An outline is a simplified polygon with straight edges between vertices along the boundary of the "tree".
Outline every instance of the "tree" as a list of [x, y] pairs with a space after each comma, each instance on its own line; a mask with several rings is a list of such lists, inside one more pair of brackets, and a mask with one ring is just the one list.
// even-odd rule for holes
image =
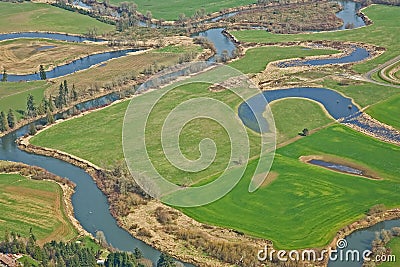
[[309, 130], [306, 128], [305, 127], [302, 131], [302, 136], [308, 136], [309, 134]]
[[12, 109], [9, 109], [9, 111], [7, 115], [7, 119], [8, 125], [10, 128], [14, 128], [15, 124], [15, 117], [13, 112]]
[[227, 50], [223, 50], [221, 54], [221, 60], [224, 64], [225, 63], [229, 60], [229, 52]]
[[35, 135], [37, 132], [36, 126], [33, 124], [35, 123], [31, 123], [29, 126], [29, 134], [31, 135]]
[[107, 245], [106, 237], [105, 236], [103, 231], [97, 231], [96, 234], [96, 239], [99, 243], [99, 244], [103, 246]]
[[142, 251], [138, 248], [136, 247], [134, 250], [133, 255], [134, 255], [136, 259], [141, 259], [143, 256]]
[[42, 80], [46, 80], [47, 76], [46, 77], [46, 73], [44, 69], [43, 65], [40, 65], [39, 70], [40, 79]]
[[48, 111], [47, 109], [46, 117], [47, 123], [48, 125], [53, 124], [55, 120], [54, 121], [54, 117], [49, 109]]
[[4, 112], [2, 111], [1, 110], [0, 117], [0, 132], [3, 132], [8, 130], [9, 128], [7, 118]]
[[52, 112], [54, 111], [54, 107], [52, 95], [50, 95], [48, 99], [48, 109], [51, 113]]
[[63, 85], [64, 92], [63, 93], [63, 104], [66, 106], [69, 101], [69, 90], [67, 82], [67, 80], [64, 80]]
[[55, 103], [56, 107], [60, 109], [66, 105], [66, 102], [65, 91], [63, 83], [60, 83], [58, 96], [57, 97]]
[[71, 93], [71, 97], [72, 101], [77, 101], [78, 99], [78, 94], [75, 88], [75, 85], [73, 84]]
[[5, 68], [4, 70], [3, 68], [2, 82], [6, 82], [7, 80], [8, 75]]
[[162, 253], [157, 263], [157, 267], [176, 267], [176, 264], [173, 258], [169, 255], [165, 253]]
[[151, 27], [152, 19], [152, 15], [151, 11], [147, 11], [146, 14], [146, 19], [147, 17], [146, 24], [147, 22], [147, 27]]
[[34, 98], [32, 94], [29, 94], [27, 98], [27, 113], [29, 117], [36, 117], [37, 115], [36, 109], [34, 101]]

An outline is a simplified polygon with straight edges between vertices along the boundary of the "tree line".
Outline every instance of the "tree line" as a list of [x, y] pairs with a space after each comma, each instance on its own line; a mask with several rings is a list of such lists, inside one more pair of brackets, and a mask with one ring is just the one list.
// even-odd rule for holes
[[[24, 267], [38, 266], [43, 267], [96, 267], [100, 265], [96, 262], [103, 253], [101, 249], [90, 248], [79, 242], [62, 242], [52, 241], [44, 244], [42, 247], [37, 244], [37, 239], [30, 228], [29, 237], [23, 237], [18, 233], [5, 231], [4, 240], [0, 242], [0, 252], [6, 254], [21, 254], [29, 256], [36, 261], [39, 265], [33, 264], [26, 256], [20, 261]], [[112, 251], [107, 257], [104, 263], [105, 267], [144, 267], [145, 265], [139, 261], [143, 258], [143, 253], [136, 247], [133, 252]], [[176, 267], [176, 262], [169, 254], [162, 253], [157, 263], [157, 267]]]
[[[71, 90], [66, 79], [64, 81], [60, 83], [58, 94], [54, 98], [51, 94], [48, 98], [43, 97], [39, 104], [36, 104], [34, 96], [31, 94], [28, 95], [26, 105], [26, 109], [24, 112], [24, 118], [28, 119], [37, 118], [35, 117], [46, 115], [47, 124], [51, 124], [54, 123], [54, 118], [53, 114], [57, 109], [60, 110], [66, 107], [73, 102], [77, 101], [79, 96], [73, 83]], [[7, 113], [7, 114], [3, 111], [0, 112], [0, 132], [4, 132], [14, 128], [16, 124], [16, 117], [13, 110], [10, 108]], [[33, 129], [32, 125], [29, 133], [34, 134]]]

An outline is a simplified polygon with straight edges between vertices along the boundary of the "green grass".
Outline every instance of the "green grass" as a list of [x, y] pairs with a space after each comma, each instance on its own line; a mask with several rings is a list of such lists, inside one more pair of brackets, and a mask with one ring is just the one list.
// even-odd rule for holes
[[395, 255], [396, 261], [394, 262], [385, 262], [377, 266], [382, 267], [395, 267], [399, 266], [400, 256], [400, 237], [393, 237], [386, 247], [390, 248], [391, 250], [391, 254], [394, 255]]
[[194, 51], [195, 52], [201, 52], [202, 50], [203, 49], [199, 46], [188, 47], [179, 45], [171, 45], [161, 48], [158, 49], [153, 52], [158, 53], [182, 53]]
[[[253, 236], [271, 239], [277, 247], [286, 249], [312, 247], [326, 245], [340, 228], [363, 216], [368, 209], [375, 204], [382, 203], [389, 207], [400, 206], [397, 191], [392, 188], [400, 188], [398, 156], [400, 152], [400, 148], [363, 135], [341, 125], [334, 125], [277, 150], [276, 158], [271, 170], [278, 174], [278, 178], [270, 184], [251, 194], [247, 191], [251, 174], [255, 167], [255, 161], [250, 162], [244, 178], [227, 196], [211, 204], [197, 208], [181, 209], [188, 215], [201, 222], [237, 229]], [[56, 148], [79, 156], [102, 166], [108, 166], [117, 160], [122, 160], [121, 139], [122, 120], [127, 101], [113, 106], [55, 126], [32, 138], [32, 144]], [[297, 159], [303, 155], [333, 155], [368, 167], [386, 180], [374, 181], [331, 171], [302, 163]], [[198, 87], [182, 88], [172, 92], [176, 98], [168, 97], [169, 101], [161, 102], [155, 113], [161, 118], [165, 116], [163, 108], [171, 108], [178, 104], [176, 100], [189, 98], [203, 87], [199, 84]], [[193, 148], [192, 143], [196, 143], [196, 138], [203, 136], [201, 132], [192, 136], [192, 140], [187, 140], [195, 131], [188, 131], [188, 136], [183, 132], [180, 140], [183, 150]], [[148, 148], [151, 158], [157, 157], [157, 139]], [[235, 106], [235, 100], [220, 92], [218, 97]], [[301, 129], [305, 122], [293, 121], [293, 127]], [[149, 118], [154, 121], [155, 128], [159, 127], [158, 118]], [[181, 181], [185, 182], [185, 177], [173, 177]], [[195, 155], [193, 151], [186, 151], [191, 155]], [[193, 130], [200, 130], [194, 126]], [[197, 96], [202, 95], [198, 91]]]
[[295, 137], [305, 128], [311, 130], [328, 124], [333, 121], [326, 113], [321, 106], [314, 102], [303, 99], [284, 99], [286, 100], [276, 101], [271, 104], [271, 109], [275, 119], [275, 124], [277, 131], [277, 142], [281, 143]]
[[375, 105], [374, 105], [367, 109], [367, 113], [371, 115], [374, 118], [382, 122], [392, 126], [400, 130], [400, 94], [398, 94], [386, 100]]
[[67, 11], [47, 4], [26, 2], [22, 3], [14, 3], [0, 2], [0, 32], [36, 31], [52, 31], [79, 34], [83, 34], [87, 33], [89, 28], [96, 27], [100, 34], [114, 30], [114, 26], [100, 22], [90, 17], [74, 12]]
[[246, 53], [244, 57], [240, 59], [229, 64], [230, 66], [235, 68], [245, 73], [257, 73], [263, 71], [269, 63], [275, 61], [285, 59], [295, 58], [299, 58], [309, 56], [325, 55], [338, 53], [340, 51], [325, 49], [306, 49], [303, 47], [298, 46], [296, 47], [282, 47], [272, 46], [270, 47], [261, 47], [249, 49]]
[[32, 257], [25, 255], [19, 259], [18, 258], [18, 262], [23, 263], [21, 264], [25, 263], [30, 265], [27, 266], [35, 267], [39, 267], [40, 265], [40, 263], [32, 258]]
[[15, 116], [19, 119], [23, 118], [22, 112], [26, 111], [27, 96], [31, 93], [34, 97], [36, 104], [39, 104], [43, 97], [45, 91], [50, 85], [42, 81], [36, 81], [34, 82], [28, 82], [16, 83], [12, 82], [0, 83], [0, 111], [7, 113], [10, 108], [13, 109]]
[[111, 167], [117, 162], [123, 159], [122, 144], [122, 126], [125, 111], [128, 105], [129, 101], [125, 101], [102, 110], [88, 114], [78, 119], [70, 120], [55, 126], [47, 130], [32, 138], [31, 142], [36, 145], [59, 149], [66, 152], [73, 154], [90, 161], [100, 166], [107, 167]]
[[[213, 203], [202, 207], [181, 209], [184, 213], [201, 222], [239, 230], [251, 235], [272, 240], [277, 248], [288, 249], [313, 247], [327, 245], [340, 228], [363, 216], [370, 207], [378, 203], [383, 203], [390, 207], [399, 206], [400, 202], [396, 188], [400, 187], [398, 156], [400, 148], [374, 140], [341, 125], [334, 125], [282, 148], [278, 150], [271, 170], [278, 173], [278, 178], [266, 187], [258, 189], [255, 193], [248, 193], [249, 175], [255, 166], [250, 164], [245, 178], [225, 197]], [[348, 159], [353, 162], [365, 165], [378, 172], [386, 180], [382, 181], [374, 181], [354, 176], [339, 173], [302, 163], [297, 159], [303, 155], [334, 155]]]
[[[160, 19], [171, 20], [177, 20], [180, 13], [182, 13], [189, 17], [193, 15], [195, 11], [205, 7], [206, 13], [210, 13], [233, 7], [236, 7], [253, 3], [256, 1], [248, 0], [236, 0], [202, 1], [172, 0], [159, 1], [157, 0], [136, 0], [134, 1], [138, 6], [138, 10], [144, 14], [148, 11], [151, 11], [154, 18]], [[121, 0], [111, 0], [110, 3], [114, 4], [118, 4], [125, 1]]]
[[366, 82], [354, 82], [348, 85], [341, 85], [336, 81], [335, 81], [328, 78], [323, 81], [323, 86], [328, 88], [333, 89], [353, 99], [359, 106], [364, 107], [374, 104], [387, 99], [395, 95], [400, 93], [400, 89], [392, 87], [384, 86]]
[[[235, 95], [227, 91], [216, 93], [209, 92], [206, 84], [190, 84], [192, 85], [179, 87], [168, 93], [154, 108], [148, 121], [148, 125], [146, 135], [149, 156], [153, 161], [157, 169], [166, 177], [177, 184], [190, 183], [212, 176], [224, 168], [229, 159], [230, 152], [229, 139], [225, 132], [221, 127], [209, 120], [201, 119], [192, 121], [182, 130], [180, 141], [183, 153], [188, 157], [194, 159], [199, 156], [198, 145], [203, 138], [209, 137], [216, 141], [218, 150], [216, 160], [212, 166], [204, 172], [194, 173], [187, 175], [179, 169], [172, 167], [159, 149], [161, 145], [161, 140], [157, 130], [162, 127], [168, 112], [181, 103], [195, 97], [211, 97], [222, 100], [233, 108], [240, 104], [240, 99]], [[55, 126], [35, 136], [31, 140], [32, 144], [54, 148], [79, 156], [103, 167], [110, 168], [118, 162], [123, 160], [122, 145], [122, 129], [124, 114], [129, 102], [124, 102], [100, 111], [94, 112], [78, 119], [71, 120]], [[253, 133], [249, 132], [252, 151], [253, 155], [256, 150], [258, 137]]]
[[363, 10], [363, 11], [368, 17], [374, 21], [373, 25], [352, 30], [332, 32], [305, 34], [274, 34], [264, 31], [255, 30], [233, 31], [232, 33], [238, 40], [248, 42], [257, 42], [259, 43], [274, 42], [302, 41], [307, 40], [331, 40], [348, 41], [368, 43], [384, 47], [388, 50], [385, 53], [377, 58], [354, 66], [354, 70], [363, 73], [381, 64], [398, 55], [398, 51], [400, 51], [400, 35], [395, 31], [398, 29], [400, 18], [400, 7], [377, 5], [373, 5]]
[[62, 240], [69, 240], [77, 236], [77, 232], [65, 214], [63, 205], [63, 193], [59, 185], [54, 182], [31, 180], [17, 174], [0, 174], [0, 236], [4, 236], [5, 231], [14, 231], [24, 236], [28, 236], [31, 227], [39, 241]]

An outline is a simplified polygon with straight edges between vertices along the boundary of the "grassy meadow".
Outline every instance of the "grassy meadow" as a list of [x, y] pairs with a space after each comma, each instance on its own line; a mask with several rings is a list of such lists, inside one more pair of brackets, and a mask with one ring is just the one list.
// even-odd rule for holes
[[260, 30], [253, 30], [233, 31], [231, 32], [238, 40], [246, 42], [256, 42], [260, 43], [275, 42], [301, 41], [310, 40], [330, 40], [347, 41], [368, 43], [383, 47], [387, 49], [384, 54], [375, 59], [354, 65], [354, 70], [358, 72], [363, 73], [381, 64], [398, 55], [398, 51], [400, 51], [400, 35], [397, 34], [398, 22], [400, 19], [400, 7], [379, 5], [371, 5], [362, 11], [375, 23], [369, 26], [350, 30], [316, 33], [292, 34], [274, 34]]
[[[144, 14], [148, 11], [150, 11], [154, 18], [168, 20], [177, 20], [180, 14], [185, 14], [186, 17], [190, 17], [198, 10], [202, 8], [206, 9], [206, 13], [210, 13], [218, 11], [228, 8], [241, 6], [254, 3], [254, 1], [250, 0], [230, 0], [208, 1], [196, 1], [174, 0], [159, 1], [157, 0], [135, 0], [134, 2], [138, 5], [138, 10]], [[124, 0], [111, 0], [110, 3], [115, 4], [120, 4]]]
[[171, 46], [157, 50], [143, 51], [130, 54], [126, 56], [110, 60], [102, 64], [83, 71], [76, 72], [66, 76], [55, 79], [55, 83], [47, 92], [50, 94], [57, 95], [60, 82], [67, 80], [69, 85], [74, 84], [77, 92], [85, 92], [106, 86], [114, 86], [117, 84], [121, 84], [121, 81], [127, 81], [133, 78], [140, 78], [144, 76], [141, 73], [152, 66], [171, 66], [177, 64], [180, 56], [187, 52], [201, 52], [198, 46]]
[[257, 73], [263, 71], [269, 63], [275, 61], [284, 59], [299, 58], [309, 56], [314, 56], [334, 54], [339, 52], [339, 51], [327, 49], [308, 49], [300, 46], [296, 47], [286, 47], [270, 46], [268, 47], [259, 47], [250, 49], [246, 51], [246, 55], [242, 58], [231, 63], [229, 65], [245, 73]]
[[391, 250], [391, 254], [396, 256], [396, 261], [394, 262], [384, 262], [378, 266], [383, 267], [394, 267], [398, 266], [400, 259], [400, 237], [394, 237], [396, 238], [392, 238], [390, 242], [388, 243], [387, 247]]
[[[259, 160], [254, 159], [249, 162], [244, 176], [235, 188], [220, 200], [201, 207], [179, 209], [189, 216], [201, 222], [237, 230], [253, 236], [272, 240], [277, 249], [294, 249], [324, 246], [330, 242], [338, 230], [346, 225], [364, 217], [369, 208], [377, 204], [384, 204], [388, 207], [400, 207], [399, 147], [382, 142], [335, 123], [308, 136], [300, 138], [278, 149], [271, 171], [277, 175], [276, 179], [252, 193], [248, 192], [249, 182]], [[213, 179], [226, 165], [230, 150], [227, 133], [219, 126], [207, 119], [197, 119], [189, 122], [180, 133], [181, 152], [191, 160], [200, 157], [198, 143], [206, 137], [214, 139], [218, 150], [215, 161], [204, 171], [188, 174], [172, 166], [163, 154], [159, 132], [169, 112], [182, 102], [197, 97], [211, 97], [221, 101], [236, 110], [241, 101], [238, 97], [225, 91], [211, 93], [204, 84], [199, 83], [179, 87], [169, 92], [154, 108], [147, 122], [146, 135], [147, 151], [157, 170], [172, 182], [181, 185], [198, 185]], [[85, 159], [105, 168], [111, 168], [123, 160], [122, 141], [122, 127], [128, 100], [74, 119], [58, 124], [33, 137], [30, 142], [35, 145], [58, 149]], [[384, 47], [388, 50], [381, 57], [354, 65], [354, 71], [365, 72], [395, 56], [400, 50], [400, 38], [396, 32], [400, 18], [400, 7], [373, 5], [363, 11], [374, 21], [373, 25], [349, 31], [288, 35], [277, 35], [262, 31], [238, 31], [232, 32], [239, 40], [253, 42], [282, 42], [298, 40], [332, 40], [365, 42]], [[103, 84], [122, 77], [137, 75], [140, 68], [155, 63], [168, 65], [176, 62], [180, 49], [168, 47], [160, 50], [113, 60], [103, 66], [66, 76], [69, 84], [74, 83], [79, 91], [96, 84]], [[323, 86], [336, 90], [352, 98], [362, 107], [373, 105], [368, 111], [372, 116], [398, 128], [400, 123], [395, 115], [399, 113], [399, 89], [362, 82], [343, 84], [330, 78], [322, 79]], [[304, 128], [313, 129], [330, 124], [332, 120], [318, 104], [304, 99], [287, 99], [270, 104], [278, 133], [278, 142], [284, 142], [294, 137]], [[245, 57], [234, 62], [230, 65], [246, 73], [256, 73], [262, 71], [269, 62], [295, 57], [338, 53], [333, 50], [305, 50], [300, 47], [261, 47], [248, 50]], [[305, 155], [319, 155], [338, 158], [365, 167], [378, 174], [384, 180], [373, 180], [337, 172], [303, 163], [298, 158]], [[180, 0], [160, 2], [137, 0], [139, 11], [152, 10], [154, 18], [175, 19], [182, 10], [190, 10], [187, 3]], [[242, 1], [228, 0], [213, 6], [215, 12], [226, 5], [231, 6], [246, 4]], [[257, 147], [258, 135], [249, 131], [252, 156]], [[191, 7], [193, 11], [202, 7], [200, 2]]]
[[44, 81], [34, 81], [32, 82], [0, 82], [0, 111], [7, 113], [10, 108], [13, 110], [15, 115], [17, 119], [21, 119], [23, 117], [23, 113], [26, 109], [27, 98], [29, 94], [33, 94], [36, 104], [39, 104], [43, 97], [45, 93], [46, 89], [50, 87], [50, 85]]
[[385, 101], [379, 103], [370, 107], [365, 111], [369, 114], [374, 118], [382, 122], [390, 125], [400, 130], [400, 94], [398, 94], [394, 96]]
[[[378, 141], [340, 125], [335, 124], [277, 150], [272, 169], [278, 176], [276, 180], [252, 193], [247, 192], [250, 176], [255, 167], [255, 162], [250, 162], [244, 178], [228, 195], [214, 203], [202, 207], [182, 209], [183, 212], [201, 222], [237, 229], [251, 235], [273, 240], [277, 247], [286, 249], [322, 246], [328, 243], [340, 228], [363, 216], [368, 209], [375, 204], [382, 203], [390, 207], [399, 206], [398, 192], [400, 188], [399, 171], [397, 156], [400, 151], [398, 147]], [[55, 148], [71, 153], [105, 167], [111, 167], [114, 162], [123, 160], [121, 140], [123, 116], [128, 103], [124, 102], [55, 126], [39, 134], [31, 140], [33, 144]], [[332, 155], [369, 168], [383, 177], [384, 181], [375, 181], [335, 172], [300, 162], [298, 158], [303, 155]], [[183, 130], [180, 140], [183, 152], [195, 156], [198, 151], [193, 149], [198, 145], [197, 140], [203, 137], [202, 132], [188, 132], [188, 137]], [[150, 157], [160, 159], [156, 139], [148, 148]], [[174, 183], [187, 183], [187, 176], [176, 172]], [[156, 162], [157, 167], [168, 173], [172, 174], [171, 168]], [[304, 126], [304, 120], [298, 125], [293, 117], [292, 126], [296, 128], [296, 132]], [[276, 121], [288, 119], [286, 114], [277, 112]], [[191, 95], [179, 91], [175, 94], [183, 99]], [[159, 107], [174, 106], [175, 100]], [[296, 112], [305, 112], [304, 117], [308, 116], [308, 111], [300, 109]], [[285, 100], [275, 104], [291, 105]], [[160, 121], [163, 116], [162, 110], [158, 110]], [[319, 107], [311, 103], [317, 111]], [[186, 140], [190, 135], [191, 143]], [[194, 126], [193, 130], [200, 130]], [[203, 127], [200, 122], [199, 127]]]
[[356, 103], [362, 107], [364, 107], [375, 104], [379, 102], [384, 101], [389, 98], [400, 93], [400, 88], [391, 87], [379, 85], [367, 82], [355, 81], [351, 81], [349, 84], [345, 85], [340, 84], [340, 82], [333, 80], [328, 77], [322, 82], [323, 86], [337, 91], [353, 99]]
[[74, 12], [72, 12], [43, 3], [36, 3], [26, 2], [20, 3], [0, 2], [0, 32], [4, 33], [9, 32], [36, 31], [51, 31], [78, 34], [86, 34], [90, 28], [97, 27], [99, 35], [114, 30], [114, 26], [100, 22], [93, 18]]
[[327, 125], [333, 121], [322, 107], [315, 102], [304, 99], [296, 99], [292, 98], [273, 102], [270, 104], [273, 115], [277, 118], [275, 121], [277, 132], [277, 143], [279, 144], [297, 136], [305, 127], [310, 130]]
[[[340, 228], [364, 216], [365, 212], [372, 206], [381, 202], [389, 207], [400, 206], [400, 201], [398, 197], [400, 186], [400, 180], [398, 176], [399, 168], [397, 156], [400, 151], [398, 147], [380, 142], [340, 125], [334, 125], [320, 131], [277, 150], [275, 159], [271, 170], [278, 175], [277, 179], [264, 188], [260, 188], [254, 193], [248, 193], [249, 175], [255, 166], [250, 163], [247, 174], [233, 190], [223, 198], [211, 204], [202, 207], [181, 209], [184, 213], [201, 222], [235, 229], [254, 236], [272, 240], [276, 248], [287, 249], [294, 249], [323, 246], [329, 242]], [[334, 155], [363, 166], [367, 166], [381, 175], [386, 180], [380, 181], [374, 181], [363, 178], [339, 173], [302, 163], [298, 158], [303, 155]]]
[[77, 236], [77, 232], [69, 220], [65, 213], [62, 190], [58, 184], [48, 181], [40, 181], [28, 179], [18, 174], [0, 174], [0, 236], [4, 236], [5, 231], [14, 231], [24, 236], [28, 236], [31, 227], [40, 244], [52, 240], [69, 240]]

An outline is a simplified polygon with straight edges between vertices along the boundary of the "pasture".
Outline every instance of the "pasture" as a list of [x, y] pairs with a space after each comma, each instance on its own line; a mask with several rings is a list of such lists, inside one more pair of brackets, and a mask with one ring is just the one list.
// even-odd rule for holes
[[35, 100], [35, 104], [39, 104], [45, 94], [46, 89], [50, 87], [50, 85], [44, 81], [35, 81], [33, 82], [23, 82], [19, 83], [3, 82], [0, 83], [0, 111], [4, 111], [6, 114], [10, 108], [13, 110], [15, 115], [17, 119], [21, 119], [26, 109], [28, 95], [31, 94], [33, 95]]
[[270, 46], [266, 47], [260, 47], [254, 48], [247, 50], [245, 56], [229, 64], [230, 66], [239, 70], [245, 73], [257, 73], [263, 71], [269, 63], [274, 61], [286, 59], [307, 57], [308, 56], [314, 56], [334, 54], [339, 52], [339, 51], [327, 49], [310, 49], [303, 47], [298, 46], [296, 47], [287, 47]]
[[400, 130], [400, 117], [398, 116], [400, 113], [400, 94], [398, 94], [394, 96], [385, 101], [379, 103], [370, 107], [365, 111], [369, 114], [374, 118], [382, 122], [392, 126]]
[[[241, 6], [254, 3], [254, 1], [248, 0], [231, 0], [209, 1], [196, 1], [174, 0], [159, 1], [157, 0], [135, 0], [134, 2], [138, 5], [138, 10], [144, 14], [148, 11], [150, 11], [154, 18], [168, 20], [177, 20], [180, 14], [185, 14], [186, 17], [190, 17], [198, 10], [204, 7], [206, 13], [210, 13], [222, 10], [223, 9]], [[123, 0], [111, 0], [110, 3], [115, 4], [120, 4]]]
[[[26, 2], [20, 3], [0, 2], [0, 32], [4, 33], [11, 32], [38, 31], [48, 31], [78, 34], [86, 34], [90, 28], [96, 27], [99, 34], [103, 34], [114, 30], [114, 26], [100, 22], [93, 18], [74, 12], [72, 12], [43, 3], [38, 3]], [[17, 21], [19, 23], [13, 23]]]
[[400, 48], [400, 37], [396, 32], [400, 18], [400, 7], [379, 5], [371, 5], [362, 11], [375, 23], [368, 26], [350, 30], [337, 31], [318, 33], [288, 34], [274, 34], [260, 30], [254, 30], [232, 31], [231, 33], [239, 40], [243, 42], [255, 42], [259, 43], [274, 42], [304, 41], [309, 40], [329, 40], [346, 41], [367, 43], [372, 44], [386, 48], [386, 52], [378, 58], [357, 64], [352, 68], [358, 72], [363, 73], [381, 64], [398, 55]]
[[0, 64], [0, 69], [6, 69], [8, 74], [31, 74], [39, 71], [39, 66], [43, 65], [46, 70], [51, 69], [57, 66], [65, 64], [78, 58], [87, 56], [87, 55], [111, 49], [105, 45], [66, 42], [42, 39], [17, 39], [0, 42], [0, 56], [3, 60]]
[[62, 190], [58, 184], [48, 181], [40, 181], [28, 179], [18, 174], [0, 174], [0, 207], [1, 211], [0, 218], [0, 236], [4, 236], [5, 231], [13, 231], [27, 237], [31, 227], [40, 244], [52, 240], [60, 240], [67, 241], [77, 236], [77, 232], [69, 220], [65, 213]]
[[[201, 222], [235, 229], [253, 236], [271, 239], [278, 248], [290, 249], [322, 246], [328, 243], [340, 228], [362, 217], [371, 206], [382, 203], [389, 207], [400, 206], [398, 197], [399, 179], [397, 175], [400, 171], [396, 155], [400, 152], [398, 147], [384, 143], [363, 135], [343, 126], [336, 124], [306, 137], [301, 138], [295, 142], [278, 149], [272, 169], [278, 175], [276, 180], [252, 194], [247, 191], [250, 177], [255, 167], [256, 160], [250, 162], [244, 176], [237, 186], [225, 197], [211, 204], [202, 207], [182, 209], [184, 213]], [[32, 139], [33, 144], [59, 149], [71, 153], [105, 167], [110, 167], [117, 161], [123, 161], [121, 141], [122, 121], [127, 102], [123, 102], [85, 116], [59, 124], [39, 134]], [[335, 172], [300, 162], [299, 157], [303, 155], [329, 155], [342, 158], [359, 165], [366, 166], [383, 177], [384, 181], [374, 181], [363, 178]], [[181, 148], [194, 157], [198, 151], [192, 150], [199, 143], [193, 144], [197, 137], [202, 137], [202, 131], [193, 136], [194, 132], [189, 132], [193, 142], [184, 142], [185, 133], [181, 134]], [[160, 159], [160, 151], [156, 140], [148, 147], [149, 157]], [[182, 184], [187, 183], [187, 175], [176, 173], [174, 182]], [[159, 170], [171, 173], [171, 167], [156, 163]], [[172, 95], [169, 99], [170, 108], [176, 104]], [[176, 92], [175, 96], [188, 97]], [[197, 130], [201, 129], [201, 124], [197, 124]], [[286, 118], [278, 116], [277, 121]], [[303, 124], [297, 126], [302, 129]], [[219, 167], [224, 166], [220, 162]], [[300, 227], [299, 221], [303, 222]]]

